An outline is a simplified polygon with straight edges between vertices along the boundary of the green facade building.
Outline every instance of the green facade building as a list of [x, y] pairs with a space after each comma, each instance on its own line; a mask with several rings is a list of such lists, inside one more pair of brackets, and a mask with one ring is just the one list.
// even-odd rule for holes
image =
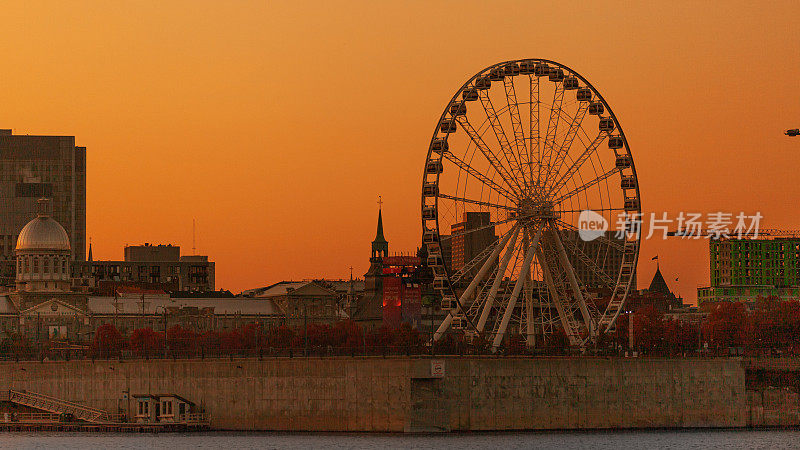
[[709, 241], [710, 269], [710, 286], [698, 288], [698, 302], [737, 301], [754, 302], [758, 297], [775, 296], [785, 299], [797, 298], [800, 291], [800, 238], [790, 238], [756, 239], [722, 239]]

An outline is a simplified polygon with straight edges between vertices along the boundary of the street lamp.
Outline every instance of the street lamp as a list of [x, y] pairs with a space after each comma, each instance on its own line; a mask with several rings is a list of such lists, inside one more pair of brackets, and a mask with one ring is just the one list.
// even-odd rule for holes
[[163, 338], [164, 346], [163, 350], [165, 360], [168, 356], [167, 339], [167, 310], [166, 306], [159, 305], [154, 308], [154, 312], [158, 315], [158, 309], [161, 308], [163, 312], [163, 334], [164, 332]]

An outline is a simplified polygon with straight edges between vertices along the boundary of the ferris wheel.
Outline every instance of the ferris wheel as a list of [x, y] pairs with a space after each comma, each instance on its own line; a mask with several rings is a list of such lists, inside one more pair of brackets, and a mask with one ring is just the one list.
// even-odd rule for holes
[[[616, 116], [598, 91], [576, 71], [556, 62], [539, 58], [501, 62], [481, 70], [456, 91], [437, 123], [426, 158], [421, 198], [423, 237], [442, 309], [449, 312], [434, 335], [437, 340], [450, 328], [462, 329], [470, 335], [486, 337], [496, 350], [507, 334], [520, 334], [529, 347], [546, 340], [550, 334], [562, 329], [572, 346], [583, 346], [613, 326], [634, 280], [640, 241], [636, 226], [641, 214], [638, 180], [629, 146]], [[583, 234], [589, 222], [600, 231]]]

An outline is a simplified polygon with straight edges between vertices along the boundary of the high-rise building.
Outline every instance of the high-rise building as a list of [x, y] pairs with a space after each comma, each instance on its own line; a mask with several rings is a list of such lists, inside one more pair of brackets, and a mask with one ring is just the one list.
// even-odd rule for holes
[[[484, 250], [493, 244], [497, 239], [494, 226], [490, 226], [491, 220], [489, 212], [464, 212], [462, 218], [462, 222], [451, 225], [451, 267], [453, 271], [459, 270], [479, 255]], [[478, 265], [475, 271], [481, 267]]]
[[738, 301], [753, 302], [759, 297], [775, 296], [782, 298], [796, 298], [800, 291], [800, 238], [777, 237], [772, 239], [713, 239], [709, 241], [710, 271], [710, 286], [698, 288], [698, 303], [722, 301]]
[[81, 261], [85, 260], [86, 210], [86, 148], [75, 146], [75, 136], [52, 136], [14, 135], [9, 129], [0, 129], [0, 274], [7, 285], [14, 272], [14, 249], [20, 230], [31, 220], [37, 216], [37, 201], [41, 198], [51, 198], [49, 215], [65, 228], [71, 244], [71, 259]]
[[[616, 281], [622, 266], [624, 239], [618, 238], [612, 233], [607, 234], [605, 239], [599, 239], [588, 241], [581, 239], [578, 232], [569, 229], [559, 230], [569, 259], [578, 279], [590, 290], [599, 290], [611, 288]], [[637, 279], [635, 271], [631, 283], [631, 289], [635, 291], [637, 284]], [[587, 258], [592, 262], [591, 266], [583, 260]]]

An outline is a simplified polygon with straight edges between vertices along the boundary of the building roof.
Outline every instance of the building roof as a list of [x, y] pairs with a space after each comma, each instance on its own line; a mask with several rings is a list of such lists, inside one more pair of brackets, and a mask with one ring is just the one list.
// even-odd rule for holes
[[64, 227], [46, 213], [47, 201], [43, 198], [40, 202], [40, 211], [37, 217], [26, 224], [22, 229], [19, 234], [16, 245], [16, 250], [62, 250], [69, 251], [71, 247], [68, 235]]
[[[282, 281], [269, 286], [243, 291], [241, 295], [244, 297], [261, 298], [275, 298], [289, 295], [290, 293], [296, 296], [301, 296], [308, 295], [312, 296], [321, 295], [335, 295], [339, 292], [347, 292], [345, 291], [338, 291], [334, 285], [328, 286], [329, 282], [322, 280], [308, 280], [306, 281]], [[354, 288], [359, 287], [354, 281]], [[349, 289], [349, 282], [346, 289]]]
[[114, 314], [141, 314], [144, 308], [144, 314], [163, 314], [165, 308], [168, 310], [178, 308], [194, 307], [199, 309], [206, 308], [213, 308], [215, 314], [266, 315], [280, 314], [279, 310], [271, 299], [237, 298], [222, 297], [218, 298], [172, 298], [160, 296], [156, 297], [145, 297], [143, 306], [141, 297], [118, 297], [115, 301], [114, 297], [96, 297], [88, 297], [88, 310], [93, 314], [109, 315]]
[[650, 285], [648, 289], [649, 292], [653, 293], [657, 292], [666, 295], [672, 295], [672, 294], [663, 276], [660, 271], [658, 266]]
[[[330, 284], [331, 288], [340, 293], [348, 293], [350, 289], [351, 283], [349, 280], [322, 280], [321, 283], [324, 284]], [[353, 280], [352, 284], [354, 292], [363, 292], [365, 289], [365, 280]]]
[[271, 285], [244, 291], [240, 295], [247, 297], [270, 297], [286, 295], [287, 291], [290, 289], [295, 289], [309, 282], [307, 281], [281, 281]]

